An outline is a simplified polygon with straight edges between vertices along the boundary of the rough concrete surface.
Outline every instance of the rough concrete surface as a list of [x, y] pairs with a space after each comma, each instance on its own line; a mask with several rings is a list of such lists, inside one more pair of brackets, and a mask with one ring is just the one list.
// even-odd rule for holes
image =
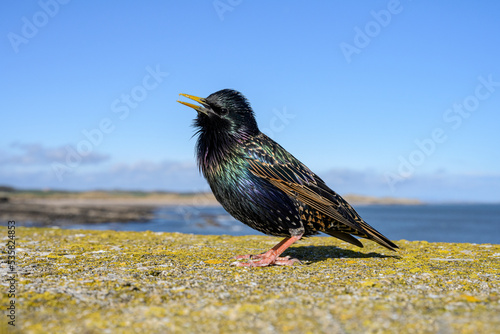
[[[330, 237], [312, 237], [295, 244], [284, 254], [301, 259], [303, 264], [290, 267], [245, 268], [230, 266], [231, 256], [265, 251], [278, 242], [278, 238], [262, 236], [209, 236], [169, 233], [64, 230], [51, 228], [16, 228], [16, 245], [17, 280], [16, 287], [16, 329], [23, 333], [328, 333], [500, 333], [500, 245], [482, 244], [461, 244], [395, 241], [402, 249], [395, 254], [369, 241], [363, 241], [365, 248], [361, 249]], [[2, 278], [2, 311], [6, 314], [8, 284]], [[8, 266], [6, 252], [2, 247], [1, 277], [7, 277]], [[12, 332], [4, 314], [0, 326], [3, 331]], [[1, 244], [8, 244], [5, 236]]]

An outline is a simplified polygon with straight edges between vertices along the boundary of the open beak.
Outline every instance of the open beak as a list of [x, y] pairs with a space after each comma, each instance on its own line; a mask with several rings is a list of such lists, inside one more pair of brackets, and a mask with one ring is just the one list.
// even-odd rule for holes
[[208, 104], [206, 103], [206, 99], [198, 97], [191, 95], [181, 93], [180, 96], [184, 96], [197, 102], [203, 105], [201, 106], [190, 103], [182, 101], [176, 101], [178, 102], [194, 109], [199, 112], [201, 112], [205, 114], [207, 114], [207, 111], [205, 107], [208, 107]]

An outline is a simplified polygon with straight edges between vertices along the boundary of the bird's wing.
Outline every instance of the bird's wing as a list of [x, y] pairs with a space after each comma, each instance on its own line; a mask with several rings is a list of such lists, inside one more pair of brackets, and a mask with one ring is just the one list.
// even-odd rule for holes
[[291, 197], [328, 216], [346, 226], [345, 233], [354, 233], [363, 237], [371, 239], [390, 249], [397, 248], [397, 246], [364, 221], [358, 214], [343, 198], [328, 187], [321, 178], [316, 175], [307, 167], [271, 139], [267, 138], [258, 145], [247, 147], [246, 152], [251, 172], [256, 176], [265, 179], [273, 185]]

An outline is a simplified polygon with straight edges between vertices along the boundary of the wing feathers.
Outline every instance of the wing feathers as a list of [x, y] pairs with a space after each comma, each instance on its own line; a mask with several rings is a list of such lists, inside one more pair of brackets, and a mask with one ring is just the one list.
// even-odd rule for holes
[[257, 159], [254, 153], [249, 160], [250, 170], [254, 175], [268, 180], [270, 183], [290, 196], [344, 225], [346, 228], [344, 232], [338, 231], [324, 231], [324, 232], [362, 248], [362, 244], [348, 233], [354, 233], [358, 235], [375, 241], [388, 249], [393, 250], [398, 247], [380, 233], [365, 222], [345, 200], [326, 186], [323, 181], [297, 160], [298, 164], [294, 164], [290, 167], [290, 163], [285, 164], [277, 162], [270, 164], [269, 156], [266, 156], [266, 162]]

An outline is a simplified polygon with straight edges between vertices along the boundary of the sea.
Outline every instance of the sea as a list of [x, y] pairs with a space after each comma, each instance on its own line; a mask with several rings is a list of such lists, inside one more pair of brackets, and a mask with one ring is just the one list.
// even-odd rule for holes
[[[469, 243], [483, 243], [500, 244], [500, 204], [426, 204], [424, 205], [356, 205], [355, 209], [365, 221], [392, 240], [400, 240], [438, 242]], [[249, 235], [263, 235], [233, 218], [220, 206], [166, 206], [156, 209], [154, 220], [146, 222], [129, 222], [75, 225], [67, 226], [63, 228], [78, 229], [133, 231], [175, 232], [207, 235], [230, 235], [234, 236]]]

